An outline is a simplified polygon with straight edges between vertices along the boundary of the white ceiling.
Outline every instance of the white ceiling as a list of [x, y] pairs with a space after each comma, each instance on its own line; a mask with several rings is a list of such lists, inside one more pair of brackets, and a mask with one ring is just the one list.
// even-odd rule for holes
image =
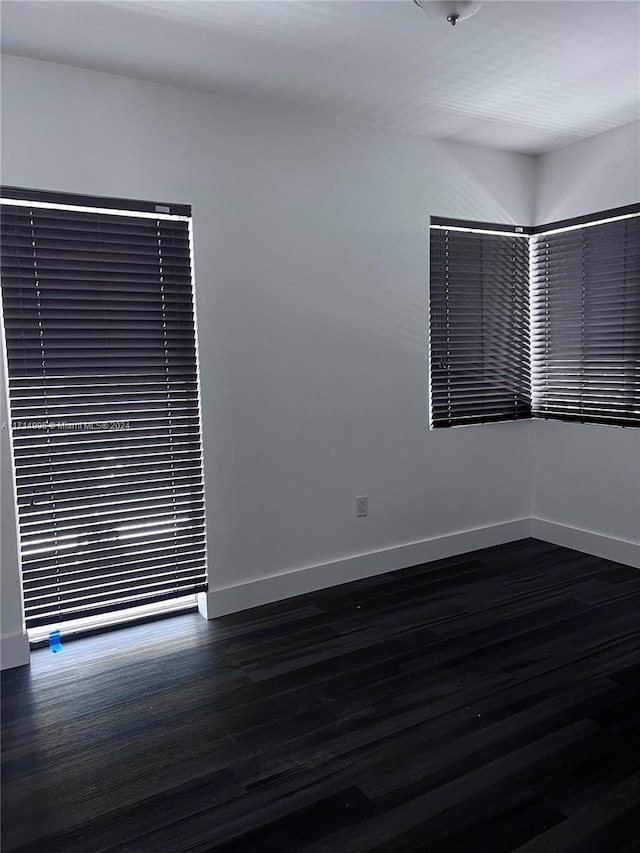
[[470, 142], [530, 153], [540, 153], [627, 123], [640, 117], [640, 3], [611, 0], [495, 0], [485, 3], [475, 16], [453, 28], [443, 19], [426, 14], [409, 0], [354, 2], [347, 0], [112, 0], [3, 0], [0, 8], [2, 52], [99, 70], [177, 86], [298, 106], [333, 118], [438, 138]]

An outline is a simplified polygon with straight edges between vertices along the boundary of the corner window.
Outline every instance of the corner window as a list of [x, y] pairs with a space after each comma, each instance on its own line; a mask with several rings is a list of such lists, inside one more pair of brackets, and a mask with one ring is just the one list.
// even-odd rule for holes
[[532, 228], [432, 218], [430, 234], [430, 425], [435, 428], [532, 417], [640, 427], [640, 204]]

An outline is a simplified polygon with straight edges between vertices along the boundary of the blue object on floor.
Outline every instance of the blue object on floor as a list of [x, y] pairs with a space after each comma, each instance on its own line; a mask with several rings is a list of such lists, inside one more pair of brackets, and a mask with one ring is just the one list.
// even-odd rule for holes
[[63, 650], [61, 642], [61, 634], [59, 630], [56, 630], [49, 633], [49, 644], [52, 652], [55, 653]]

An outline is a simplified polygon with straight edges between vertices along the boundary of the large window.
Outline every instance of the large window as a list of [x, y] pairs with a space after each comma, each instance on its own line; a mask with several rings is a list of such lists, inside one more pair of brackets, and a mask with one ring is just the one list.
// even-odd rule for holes
[[535, 417], [640, 427], [640, 204], [599, 214], [533, 228], [431, 219], [430, 332], [431, 426], [442, 427]]
[[114, 200], [62, 196], [2, 188], [2, 292], [26, 621], [27, 627], [46, 626], [185, 596], [206, 588], [204, 505], [197, 362], [191, 268], [189, 208]]

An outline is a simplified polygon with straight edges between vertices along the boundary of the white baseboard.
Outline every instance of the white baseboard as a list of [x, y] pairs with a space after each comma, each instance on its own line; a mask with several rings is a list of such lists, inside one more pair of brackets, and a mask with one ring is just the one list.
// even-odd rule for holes
[[199, 608], [202, 615], [209, 619], [360, 579], [513, 541], [531, 536], [531, 519], [521, 518], [481, 528], [467, 530], [333, 561], [229, 586], [211, 589], [199, 595]]
[[531, 519], [531, 536], [544, 541], [569, 548], [636, 568], [640, 568], [640, 544], [629, 540], [625, 540], [562, 524], [535, 517]]
[[4, 670], [29, 664], [30, 658], [30, 650], [28, 638], [25, 632], [19, 634], [3, 636], [0, 639], [0, 668]]
[[[203, 616], [209, 619], [342, 584], [530, 537], [579, 551], [640, 569], [640, 544], [535, 517], [516, 519], [480, 528], [467, 530], [367, 553], [356, 555], [325, 563], [224, 587], [214, 588], [198, 596], [199, 609]], [[29, 664], [30, 654], [28, 636], [24, 633], [1, 637], [1, 666], [3, 670]]]

